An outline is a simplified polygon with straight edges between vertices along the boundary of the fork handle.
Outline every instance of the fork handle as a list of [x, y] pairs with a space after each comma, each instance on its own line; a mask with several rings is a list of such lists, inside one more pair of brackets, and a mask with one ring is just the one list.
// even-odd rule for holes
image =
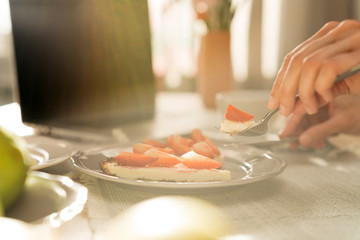
[[360, 71], [360, 65], [358, 65], [347, 72], [338, 76], [334, 82], [336, 83], [356, 73]]

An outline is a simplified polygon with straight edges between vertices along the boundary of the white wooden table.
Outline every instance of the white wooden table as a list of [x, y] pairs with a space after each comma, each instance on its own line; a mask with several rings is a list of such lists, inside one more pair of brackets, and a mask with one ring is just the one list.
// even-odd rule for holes
[[[274, 150], [278, 157], [283, 158], [287, 163], [287, 167], [284, 172], [274, 178], [217, 192], [203, 193], [190, 195], [209, 202], [219, 207], [229, 218], [236, 230], [223, 239], [242, 239], [246, 240], [269, 239], [360, 239], [360, 157], [350, 152], [342, 152], [335, 154], [331, 148], [318, 151], [307, 151], [303, 150], [295, 152], [282, 148]], [[55, 230], [56, 239], [101, 239], [101, 232], [109, 221], [126, 209], [133, 205], [142, 201], [167, 194], [150, 192], [146, 190], [136, 189], [120, 184], [105, 181], [77, 172], [68, 161], [62, 164], [43, 170], [49, 173], [70, 175], [76, 181], [87, 187], [89, 192], [87, 205], [82, 213], [59, 228]], [[213, 127], [218, 125], [221, 118], [214, 110], [204, 109], [197, 95], [189, 93], [175, 94], [176, 93], [158, 94], [156, 115], [153, 121], [125, 125], [120, 127], [130, 140], [139, 139], [146, 137], [157, 138], [163, 137], [173, 133], [186, 133], [195, 128], [218, 131]], [[86, 139], [82, 142], [72, 142], [80, 148], [91, 146], [95, 143], [86, 144]]]

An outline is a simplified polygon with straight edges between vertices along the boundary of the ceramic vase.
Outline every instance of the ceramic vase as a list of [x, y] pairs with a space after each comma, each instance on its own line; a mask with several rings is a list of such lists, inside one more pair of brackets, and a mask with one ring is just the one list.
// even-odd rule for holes
[[229, 90], [233, 88], [233, 76], [231, 56], [230, 31], [220, 31], [218, 32], [209, 32], [201, 38], [200, 48], [198, 58], [198, 91], [202, 99], [205, 106], [211, 108], [215, 108], [215, 97], [218, 92]]

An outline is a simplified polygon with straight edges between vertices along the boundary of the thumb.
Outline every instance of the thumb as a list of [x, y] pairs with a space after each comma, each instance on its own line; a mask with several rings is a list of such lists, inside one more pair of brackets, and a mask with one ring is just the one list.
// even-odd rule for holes
[[339, 124], [340, 120], [342, 120], [338, 117], [333, 117], [323, 122], [313, 126], [309, 128], [305, 131], [299, 136], [299, 142], [302, 146], [309, 147], [317, 148], [319, 146], [323, 146], [324, 144], [324, 139], [332, 135], [340, 132], [341, 130], [341, 124]]

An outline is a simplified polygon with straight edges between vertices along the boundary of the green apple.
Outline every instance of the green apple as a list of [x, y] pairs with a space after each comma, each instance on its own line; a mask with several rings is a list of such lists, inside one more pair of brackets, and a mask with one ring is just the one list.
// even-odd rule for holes
[[15, 201], [22, 191], [27, 176], [28, 164], [30, 161], [30, 156], [28, 151], [26, 142], [19, 136], [16, 135], [10, 131], [0, 126], [0, 199], [2, 203], [4, 210], [8, 209]]

